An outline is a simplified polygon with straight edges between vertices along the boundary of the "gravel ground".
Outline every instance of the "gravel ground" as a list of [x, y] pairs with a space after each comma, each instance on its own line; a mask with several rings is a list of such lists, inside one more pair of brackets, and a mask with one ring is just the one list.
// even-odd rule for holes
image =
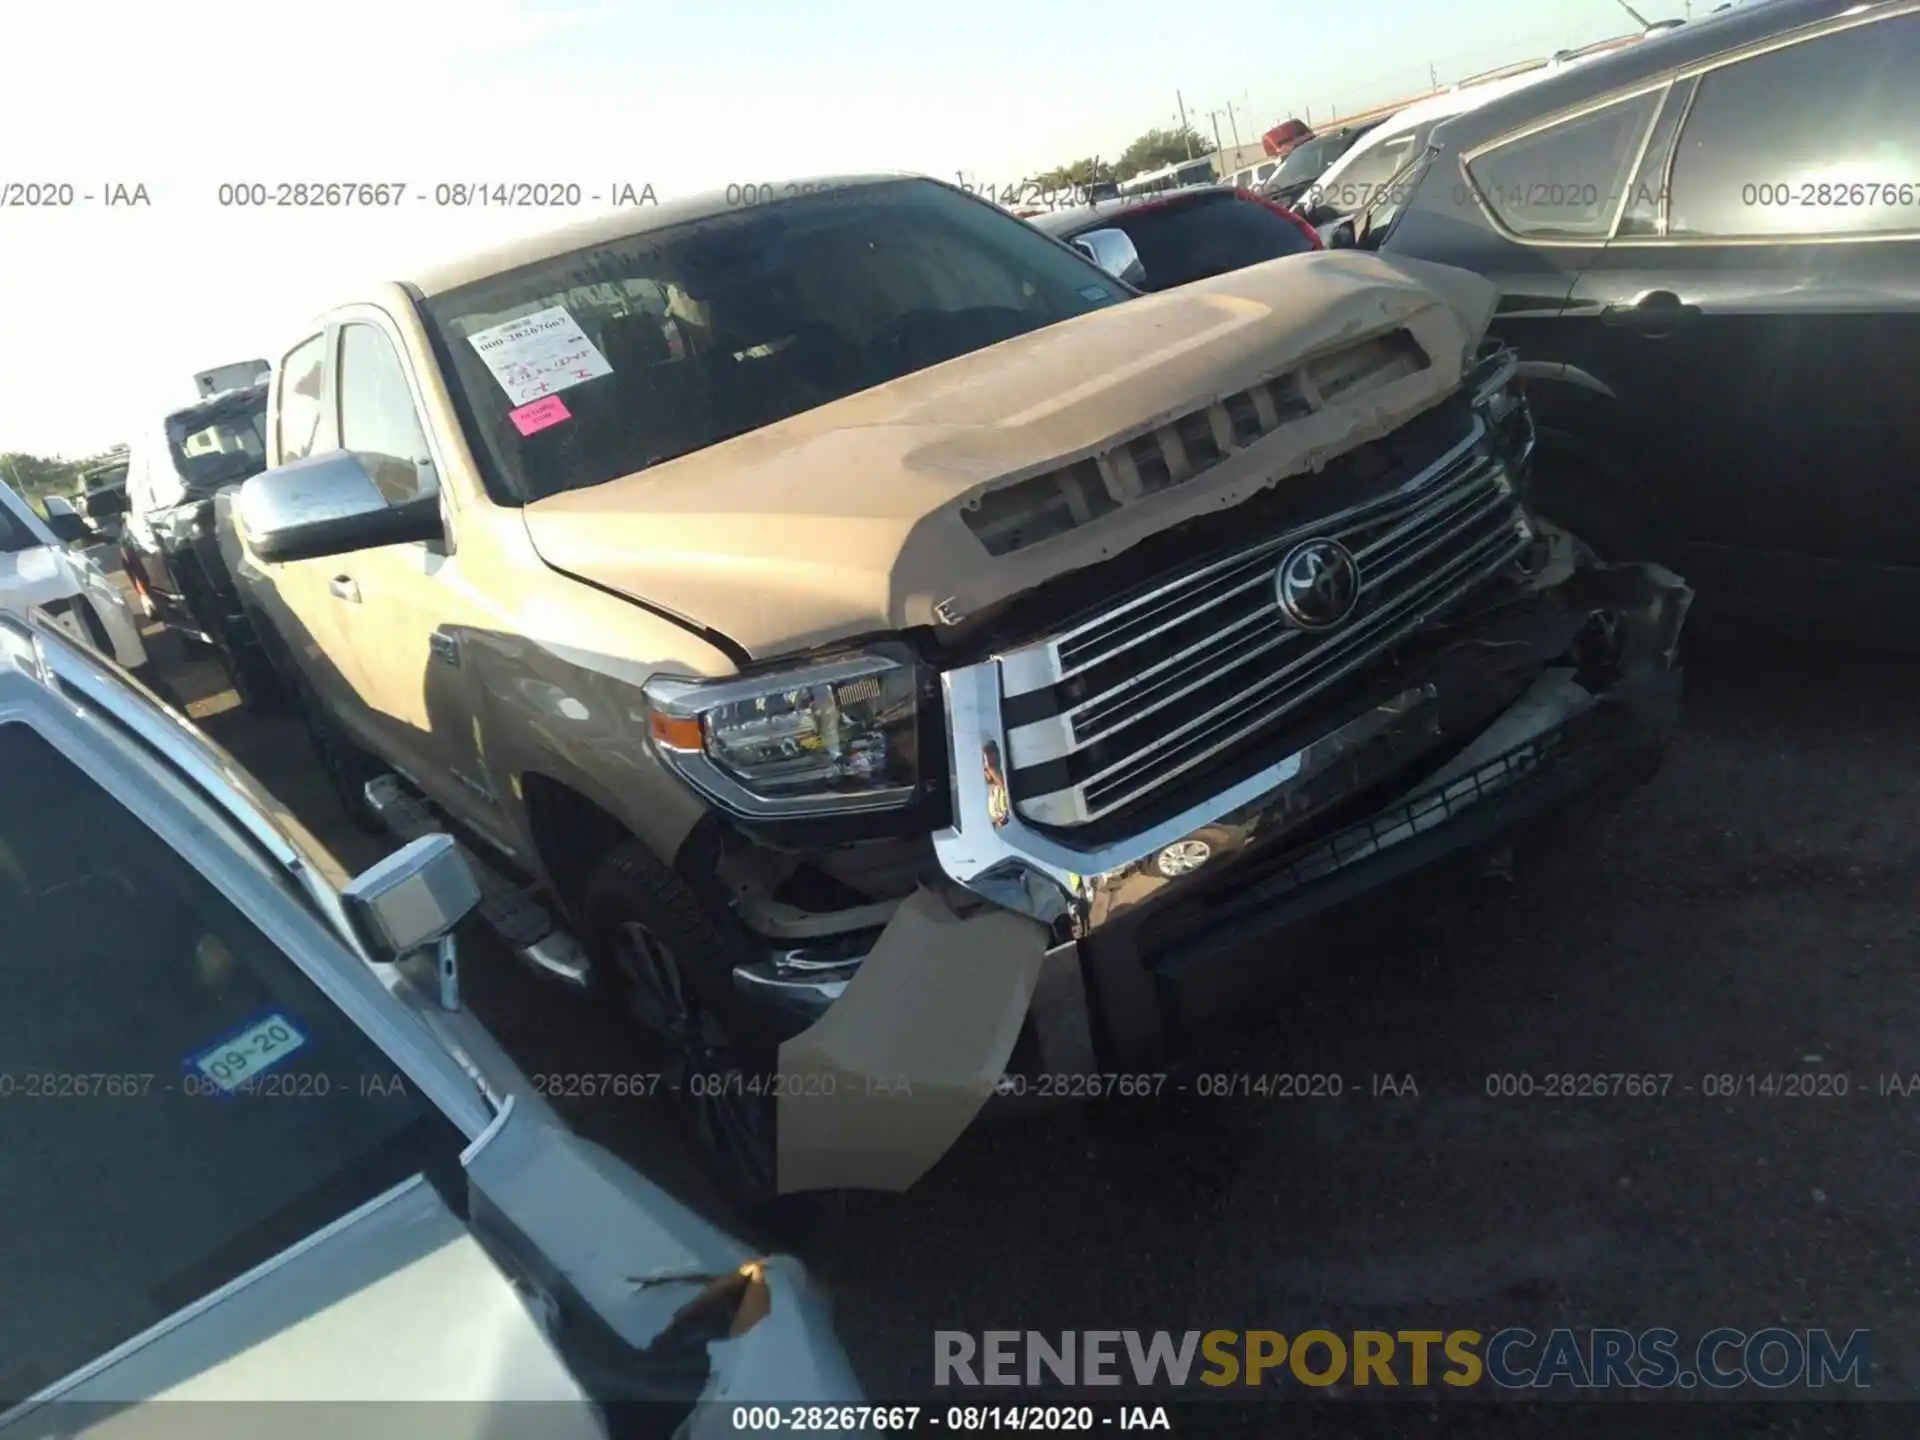
[[[1401, 940], [1371, 952], [1334, 955], [1220, 1055], [1220, 1069], [1340, 1074], [1341, 1099], [1137, 1101], [1090, 1125], [1071, 1117], [971, 1133], [908, 1198], [855, 1196], [841, 1222], [801, 1248], [836, 1293], [842, 1336], [873, 1393], [906, 1396], [927, 1387], [936, 1329], [1350, 1329], [1667, 1326], [1689, 1339], [1717, 1326], [1871, 1329], [1876, 1397], [1920, 1398], [1920, 1302], [1911, 1250], [1920, 1100], [1881, 1093], [1885, 1077], [1920, 1075], [1920, 912], [1914, 799], [1920, 774], [1920, 661], [1853, 657], [1719, 636], [1694, 655], [1685, 731], [1662, 775], [1593, 824], [1441, 916], [1407, 916]], [[531, 1071], [639, 1069], [609, 1025], [478, 943], [468, 948], [467, 993]], [[226, 708], [202, 672], [206, 726], [355, 862], [379, 851], [348, 831], [312, 778], [297, 728]], [[698, 1204], [716, 1205], [653, 1102], [609, 1101], [575, 1108], [580, 1125]], [[1573, 1100], [1489, 1096], [1488, 1076], [1623, 1071], [1671, 1076], [1664, 1096]], [[1288, 1434], [1375, 1433], [1440, 1433], [1443, 1418], [1423, 1405], [1283, 1411]], [[1819, 1072], [1846, 1095], [1711, 1097], [1707, 1077]], [[1861, 1418], [1784, 1405], [1746, 1433], [1865, 1434]], [[1373, 1075], [1410, 1076], [1418, 1095], [1373, 1096]], [[1476, 1405], [1465, 1433], [1518, 1433]], [[1549, 1406], [1564, 1434], [1578, 1412]]]

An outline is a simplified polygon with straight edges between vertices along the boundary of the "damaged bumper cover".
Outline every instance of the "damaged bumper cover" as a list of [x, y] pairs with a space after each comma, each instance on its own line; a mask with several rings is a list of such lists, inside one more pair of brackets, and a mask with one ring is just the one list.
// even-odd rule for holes
[[[907, 904], [821, 1023], [782, 1046], [781, 1188], [905, 1188], [939, 1158], [1013, 1072], [1064, 1075], [1151, 1069], [1175, 1057], [1193, 1032], [1274, 977], [1291, 942], [1355, 903], [1485, 852], [1579, 796], [1643, 781], [1663, 757], [1679, 717], [1678, 642], [1693, 592], [1658, 565], [1584, 568], [1554, 588], [1441, 628], [1430, 653], [1324, 733], [1200, 802], [1124, 836], [1076, 846], [1070, 832], [1028, 824], [1006, 791], [1000, 664], [988, 660], [944, 676], [953, 763], [954, 823], [933, 838], [940, 867], [952, 884], [989, 907], [965, 920], [927, 891]], [[1598, 624], [1607, 653], [1602, 664], [1568, 662]]]
[[[1100, 1067], [1151, 1065], [1178, 1048], [1179, 1033], [1227, 1007], [1275, 971], [1275, 943], [1288, 928], [1463, 851], [1493, 843], [1581, 792], [1644, 779], [1663, 755], [1678, 722], [1681, 679], [1675, 652], [1693, 592], [1672, 572], [1651, 565], [1587, 569], [1529, 605], [1505, 608], [1462, 628], [1404, 685], [1258, 773], [1158, 824], [1091, 850], [1024, 823], [983, 766], [956, 764], [956, 823], [934, 841], [944, 871], [972, 893], [1045, 924], [1054, 943], [1071, 942], [1081, 963], [1088, 1020], [1082, 1027], [1035, 1015], [1035, 1037], [1088, 1032]], [[991, 665], [950, 676], [955, 754], [977, 754], [1001, 740]], [[1615, 653], [1602, 678], [1556, 662], [1595, 615], [1607, 615]], [[1505, 655], [1525, 678], [1519, 693], [1490, 713], [1485, 701]], [[1081, 1057], [1041, 1053], [1047, 1071], [1069, 1068]], [[1264, 953], [1250, 958], [1235, 938], [1256, 938]]]

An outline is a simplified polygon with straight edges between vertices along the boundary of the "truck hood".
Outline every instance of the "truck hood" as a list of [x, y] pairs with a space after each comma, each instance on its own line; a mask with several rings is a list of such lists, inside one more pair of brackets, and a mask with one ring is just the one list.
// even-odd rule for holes
[[1102, 561], [1181, 521], [1228, 506], [1393, 429], [1453, 391], [1492, 314], [1495, 287], [1480, 277], [1429, 263], [1343, 250], [1277, 260], [1101, 310], [945, 362], [640, 473], [533, 502], [523, 512], [533, 545], [549, 566], [720, 631], [756, 657], [775, 656], [861, 635], [957, 621], [1069, 571]]

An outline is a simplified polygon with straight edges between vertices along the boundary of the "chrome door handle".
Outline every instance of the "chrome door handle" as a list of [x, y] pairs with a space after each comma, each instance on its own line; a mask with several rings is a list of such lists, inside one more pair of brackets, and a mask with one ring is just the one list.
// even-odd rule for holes
[[330, 584], [330, 592], [336, 598], [352, 603], [360, 603], [362, 598], [358, 584], [350, 577], [341, 575], [333, 578]]

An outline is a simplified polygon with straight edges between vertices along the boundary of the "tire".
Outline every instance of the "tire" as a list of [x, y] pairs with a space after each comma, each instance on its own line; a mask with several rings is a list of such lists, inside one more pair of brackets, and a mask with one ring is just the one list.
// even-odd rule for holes
[[1209, 826], [1165, 847], [1154, 856], [1148, 865], [1149, 873], [1162, 878], [1174, 879], [1239, 848], [1242, 836], [1226, 826]]
[[1529, 497], [1539, 514], [1581, 539], [1601, 561], [1615, 563], [1651, 561], [1674, 569], [1680, 566], [1683, 544], [1676, 526], [1643, 481], [1602, 444], [1576, 433], [1543, 427], [1538, 430]]
[[841, 1194], [781, 1196], [777, 1189], [776, 1087], [766, 1082], [777, 1072], [777, 1048], [733, 992], [732, 969], [752, 943], [729, 919], [716, 920], [686, 884], [641, 842], [629, 839], [602, 856], [586, 880], [581, 907], [585, 943], [592, 960], [590, 994], [621, 1016], [658, 1060], [677, 1121], [707, 1171], [728, 1197], [756, 1220], [784, 1232], [814, 1229], [845, 1202]]
[[285, 714], [294, 709], [286, 685], [260, 645], [248, 634], [236, 633], [245, 629], [243, 621], [229, 631], [221, 648], [221, 661], [243, 708], [255, 714]]

